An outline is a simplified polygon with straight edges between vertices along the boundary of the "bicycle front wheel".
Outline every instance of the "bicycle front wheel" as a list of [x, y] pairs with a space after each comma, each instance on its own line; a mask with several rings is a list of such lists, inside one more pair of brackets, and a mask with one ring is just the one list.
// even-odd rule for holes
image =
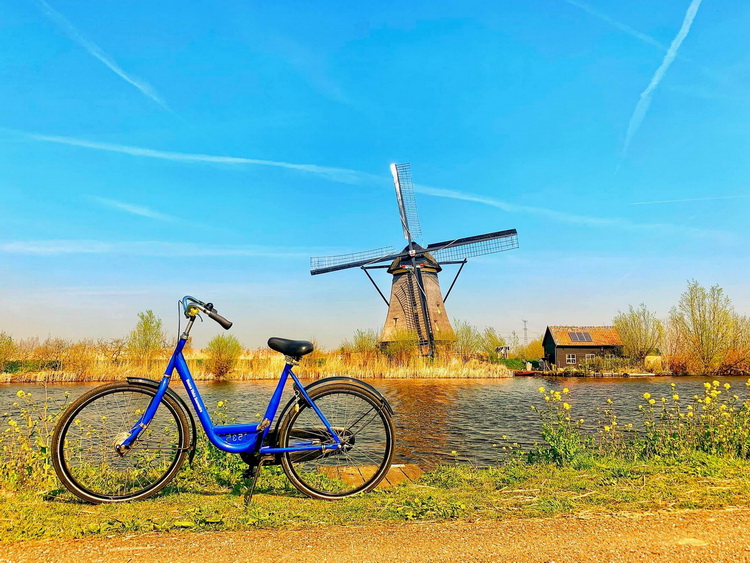
[[126, 438], [155, 395], [156, 389], [125, 383], [112, 383], [92, 390], [74, 401], [58, 421], [52, 440], [52, 453], [54, 469], [64, 486], [79, 498], [95, 504], [143, 499], [151, 496], [166, 486], [178, 472], [189, 449], [190, 432], [184, 411], [174, 400], [165, 395], [152, 421], [143, 430], [127, 452], [119, 453], [116, 447]]
[[346, 497], [354, 494], [371, 490], [384, 478], [390, 466], [394, 448], [394, 431], [392, 419], [383, 399], [359, 386], [343, 383], [336, 383], [310, 389], [309, 394], [316, 407], [321, 411], [337, 435], [341, 443], [339, 449], [323, 450], [325, 446], [336, 443], [333, 437], [313, 408], [303, 402], [289, 412], [281, 424], [279, 432], [279, 446], [286, 447], [313, 445], [321, 447], [314, 451], [290, 452], [282, 455], [281, 462], [284, 470], [293, 485], [310, 497], [329, 500]]

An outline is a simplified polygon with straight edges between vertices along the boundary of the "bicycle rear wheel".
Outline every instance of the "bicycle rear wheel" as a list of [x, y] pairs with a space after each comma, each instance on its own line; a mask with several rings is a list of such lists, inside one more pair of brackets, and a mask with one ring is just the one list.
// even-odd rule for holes
[[169, 483], [178, 472], [187, 454], [190, 442], [189, 425], [181, 406], [168, 396], [164, 396], [153, 419], [125, 454], [117, 453], [116, 446], [126, 438], [155, 395], [156, 389], [127, 383], [112, 383], [92, 390], [74, 401], [57, 423], [52, 441], [53, 468], [66, 488], [81, 499], [95, 504], [143, 499], [155, 494]]
[[279, 446], [284, 447], [306, 444], [321, 446], [321, 450], [286, 453], [281, 456], [282, 467], [293, 485], [310, 497], [329, 500], [346, 497], [354, 494], [371, 490], [384, 478], [390, 466], [394, 449], [394, 431], [392, 419], [383, 399], [376, 396], [363, 387], [344, 383], [317, 386], [309, 391], [310, 397], [326, 418], [342, 442], [340, 449], [323, 451], [322, 447], [335, 443], [333, 438], [313, 408], [302, 401], [288, 412], [280, 426], [279, 435]]

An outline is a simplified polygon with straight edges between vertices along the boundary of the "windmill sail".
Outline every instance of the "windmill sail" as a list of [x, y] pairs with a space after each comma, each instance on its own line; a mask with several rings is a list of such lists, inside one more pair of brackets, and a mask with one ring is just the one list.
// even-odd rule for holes
[[351, 268], [364, 266], [380, 262], [393, 260], [399, 253], [392, 247], [385, 247], [376, 249], [354, 253], [322, 257], [311, 257], [311, 275], [316, 275]]
[[409, 243], [421, 237], [421, 228], [417, 212], [416, 202], [412, 180], [410, 164], [406, 163], [400, 164], [391, 164], [390, 168], [392, 173], [404, 236]]
[[477, 256], [501, 252], [518, 248], [517, 230], [513, 229], [508, 230], [461, 238], [428, 245], [426, 251], [431, 253], [435, 259], [441, 262], [455, 261]]

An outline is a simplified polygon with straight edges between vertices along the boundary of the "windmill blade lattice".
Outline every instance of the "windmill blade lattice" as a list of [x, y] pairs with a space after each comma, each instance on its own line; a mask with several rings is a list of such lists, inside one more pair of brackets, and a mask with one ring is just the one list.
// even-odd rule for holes
[[450, 241], [430, 244], [426, 249], [439, 262], [457, 261], [476, 256], [501, 252], [518, 248], [517, 230], [513, 229], [508, 230], [461, 238]]
[[410, 165], [409, 163], [402, 163], [400, 164], [391, 164], [391, 171], [393, 176], [397, 199], [404, 235], [408, 243], [422, 236], [420, 223], [417, 211]]
[[394, 247], [385, 247], [376, 249], [347, 254], [322, 257], [311, 257], [311, 274], [313, 275], [351, 268], [370, 264], [383, 261], [392, 260], [398, 253]]

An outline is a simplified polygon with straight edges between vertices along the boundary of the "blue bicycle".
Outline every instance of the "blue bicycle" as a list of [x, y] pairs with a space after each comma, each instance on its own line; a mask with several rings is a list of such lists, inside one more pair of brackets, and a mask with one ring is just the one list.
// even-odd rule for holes
[[[303, 356], [313, 351], [313, 343], [272, 337], [268, 347], [285, 355], [286, 363], [262, 421], [244, 424], [214, 425], [192, 377], [182, 352], [196, 319], [202, 312], [228, 330], [233, 324], [217, 313], [212, 304], [187, 296], [181, 301], [187, 324], [178, 341], [161, 382], [139, 377], [104, 385], [87, 392], [72, 403], [58, 421], [52, 440], [53, 468], [66, 488], [81, 499], [96, 504], [144, 499], [156, 494], [175, 478], [186, 458], [192, 461], [196, 446], [197, 432], [195, 419], [185, 403], [169, 386], [173, 371], [179, 374], [199, 420], [210, 442], [222, 451], [239, 454], [248, 467], [244, 477], [252, 478], [251, 496], [262, 465], [280, 464], [292, 484], [307, 496], [320, 499], [336, 499], [371, 490], [384, 478], [390, 466], [394, 449], [393, 411], [384, 397], [367, 383], [349, 377], [331, 377], [303, 386], [292, 370]], [[294, 394], [277, 418], [284, 387], [290, 377], [293, 382]]]

